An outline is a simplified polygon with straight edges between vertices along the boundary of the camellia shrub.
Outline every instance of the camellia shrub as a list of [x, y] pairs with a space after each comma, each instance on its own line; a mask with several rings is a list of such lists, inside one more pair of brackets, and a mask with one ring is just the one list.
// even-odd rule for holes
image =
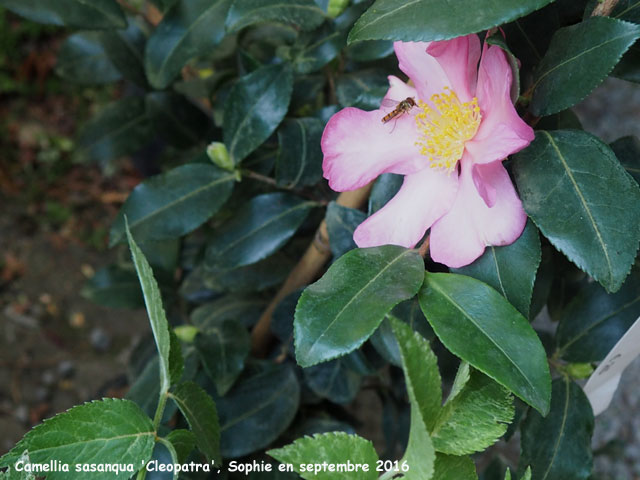
[[[57, 73], [65, 79], [82, 84], [121, 83], [122, 97], [100, 111], [79, 131], [74, 156], [112, 168], [116, 159], [134, 154], [162, 172], [135, 186], [110, 228], [109, 243], [132, 256], [97, 272], [82, 293], [99, 304], [122, 308], [146, 307], [152, 332], [132, 354], [127, 397], [97, 400], [69, 409], [33, 428], [0, 461], [6, 479], [224, 478], [307, 479], [495, 479], [572, 480], [592, 478], [593, 399], [582, 385], [640, 315], [640, 275], [634, 264], [640, 240], [640, 143], [630, 136], [609, 145], [584, 130], [570, 109], [610, 75], [639, 82], [640, 0], [88, 0], [0, 0], [0, 5], [32, 21], [61, 25], [73, 30], [59, 51]], [[556, 329], [536, 330], [538, 316], [551, 318]], [[520, 442], [520, 459], [499, 452]]]

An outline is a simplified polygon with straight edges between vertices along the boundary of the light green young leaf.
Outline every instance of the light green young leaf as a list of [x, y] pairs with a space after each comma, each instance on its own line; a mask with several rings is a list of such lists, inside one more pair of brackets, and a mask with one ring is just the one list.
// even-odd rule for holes
[[162, 302], [161, 294], [151, 268], [142, 252], [133, 238], [125, 219], [125, 229], [133, 260], [142, 289], [146, 307], [152, 330], [159, 355], [160, 363], [160, 395], [162, 396], [168, 391], [171, 384], [170, 369], [170, 352], [171, 342], [168, 324]]
[[[36, 480], [35, 474], [25, 471], [24, 466], [32, 464], [31, 463], [28, 453], [29, 452], [25, 450], [23, 454], [18, 458], [14, 464], [8, 467], [7, 471], [0, 473], [0, 480]], [[19, 463], [21, 464], [20, 469], [22, 471], [18, 471], [14, 466]]]
[[[133, 401], [118, 399], [102, 399], [74, 407], [67, 411], [45, 421], [28, 432], [11, 451], [0, 458], [0, 467], [12, 466], [20, 458], [24, 451], [28, 450], [31, 462], [41, 464], [56, 460], [61, 463], [69, 465], [69, 472], [48, 472], [47, 480], [85, 480], [89, 474], [75, 471], [75, 464], [133, 464], [137, 467], [148, 461], [151, 457], [155, 441], [155, 433], [151, 420]], [[92, 473], [91, 477], [100, 480], [114, 480], [120, 477], [113, 472]]]
[[514, 415], [513, 398], [505, 388], [479, 372], [473, 371], [468, 381], [462, 388], [456, 391], [454, 396], [448, 400], [438, 415], [435, 426], [432, 431], [432, 441], [436, 451], [452, 455], [464, 455], [482, 451], [497, 441], [505, 432]]
[[478, 478], [473, 460], [467, 456], [460, 456], [448, 455], [441, 453], [437, 453], [436, 456], [434, 468], [434, 474], [431, 480], [477, 480]]
[[[371, 442], [356, 435], [351, 435], [341, 432], [333, 432], [322, 434], [317, 434], [312, 437], [303, 437], [282, 448], [269, 450], [267, 454], [284, 464], [291, 464], [296, 472], [300, 474], [303, 479], [310, 480], [374, 480], [378, 478], [376, 471], [376, 464], [378, 457]], [[323, 464], [323, 461], [335, 468], [346, 463], [368, 465], [368, 471], [318, 471], [318, 472], [302, 470], [301, 466], [307, 464]]]
[[191, 431], [195, 434], [196, 443], [200, 451], [206, 456], [208, 460], [214, 460], [216, 464], [220, 464], [221, 460], [220, 451], [220, 429], [216, 405], [212, 399], [199, 385], [194, 382], [189, 381], [181, 384], [176, 387], [174, 391], [169, 393], [169, 397], [175, 402], [187, 421]]

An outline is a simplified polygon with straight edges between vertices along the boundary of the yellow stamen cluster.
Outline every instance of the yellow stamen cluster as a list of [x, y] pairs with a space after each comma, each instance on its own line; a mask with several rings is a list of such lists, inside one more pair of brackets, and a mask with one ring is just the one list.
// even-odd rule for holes
[[480, 124], [481, 116], [477, 98], [473, 98], [471, 102], [461, 103], [455, 92], [445, 86], [445, 92], [432, 95], [431, 100], [433, 107], [421, 101], [417, 104], [422, 111], [415, 115], [416, 124], [421, 135], [416, 144], [420, 149], [420, 153], [428, 157], [432, 168], [441, 168], [451, 172], [455, 169], [457, 162], [462, 156], [466, 142], [474, 137]]

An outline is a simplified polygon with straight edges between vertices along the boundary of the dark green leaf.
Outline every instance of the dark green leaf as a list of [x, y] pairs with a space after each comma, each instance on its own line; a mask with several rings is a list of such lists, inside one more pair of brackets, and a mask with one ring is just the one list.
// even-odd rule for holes
[[128, 242], [132, 257], [143, 293], [147, 312], [158, 352], [160, 361], [160, 395], [164, 395], [168, 390], [171, 384], [170, 369], [170, 350], [171, 344], [170, 337], [170, 333], [159, 289], [151, 268], [144, 255], [135, 242], [130, 232], [128, 225], [125, 225]]
[[525, 210], [545, 236], [574, 263], [597, 280], [609, 291], [615, 291], [620, 288], [635, 258], [640, 238], [640, 210], [636, 208], [640, 201], [640, 190], [626, 173], [608, 146], [595, 137], [583, 131], [539, 131], [531, 145], [515, 156], [514, 169], [516, 181]]
[[294, 69], [298, 74], [308, 74], [317, 71], [336, 58], [346, 43], [346, 33], [336, 29], [329, 24], [325, 24], [320, 28], [312, 32], [301, 34], [294, 45], [288, 51], [288, 57], [292, 60]]
[[530, 220], [526, 226], [524, 231], [519, 239], [511, 245], [500, 247], [488, 246], [483, 255], [470, 265], [462, 268], [451, 270], [453, 272], [473, 277], [486, 283], [498, 291], [528, 319], [529, 309], [537, 270], [541, 260], [541, 248], [537, 229]]
[[247, 291], [260, 291], [283, 282], [294, 265], [291, 260], [281, 252], [277, 253], [265, 259], [253, 264], [243, 267], [228, 269], [218, 269], [220, 268], [207, 269], [204, 275], [204, 285], [213, 291], [220, 292], [228, 291], [232, 292]]
[[545, 351], [537, 335], [530, 326], [527, 320], [496, 291], [478, 280], [455, 274], [427, 273], [419, 298], [422, 309], [438, 337], [449, 350], [501, 384], [538, 410], [544, 413], [548, 411], [550, 391], [550, 376]]
[[146, 112], [144, 99], [139, 97], [126, 97], [109, 105], [99, 112], [97, 116], [87, 123], [80, 132], [78, 137], [76, 155], [82, 160], [89, 160], [104, 163], [118, 158], [124, 155], [135, 152], [149, 142], [153, 137], [153, 130]]
[[354, 61], [363, 62], [375, 60], [387, 57], [394, 52], [393, 42], [386, 40], [373, 40], [371, 41], [365, 41], [354, 43], [347, 49], [347, 53]]
[[615, 6], [613, 10], [610, 15], [612, 18], [616, 18], [636, 23], [640, 23], [640, 1], [636, 0], [620, 0]]
[[176, 430], [173, 430], [168, 434], [166, 438], [172, 444], [177, 456], [178, 463], [184, 463], [187, 457], [196, 446], [196, 437], [192, 431], [181, 429]]
[[336, 81], [336, 92], [338, 101], [342, 107], [347, 107], [352, 106], [366, 110], [379, 109], [381, 101], [389, 88], [389, 85], [386, 72], [375, 70], [363, 70], [358, 72], [339, 76]]
[[[160, 393], [159, 374], [159, 360], [157, 354], [147, 362], [144, 368], [135, 379], [126, 395], [126, 398], [135, 402], [150, 417], [154, 416], [158, 405], [158, 401]], [[168, 422], [175, 413], [177, 409], [176, 404], [168, 403], [165, 409], [162, 420], [164, 422]]]
[[193, 311], [191, 315], [191, 322], [203, 330], [220, 325], [227, 320], [233, 320], [245, 326], [249, 326], [255, 323], [266, 306], [264, 300], [253, 296], [249, 297], [235, 296], [228, 295], [220, 298], [212, 302], [204, 304]]
[[218, 399], [222, 437], [222, 453], [225, 458], [235, 458], [244, 456], [269, 445], [289, 426], [296, 414], [300, 399], [300, 387], [293, 369], [287, 365], [280, 365], [265, 370], [253, 376], [238, 382], [226, 396]]
[[332, 201], [328, 206], [325, 218], [329, 237], [330, 248], [334, 258], [338, 258], [348, 251], [357, 247], [353, 239], [353, 234], [358, 225], [366, 219], [366, 215], [359, 210], [342, 206]]
[[[14, 464], [20, 457], [24, 451], [28, 450], [31, 462], [35, 464], [47, 464], [53, 460], [69, 466], [69, 472], [47, 472], [47, 479], [54, 480], [85, 479], [90, 475], [81, 470], [77, 473], [74, 466], [78, 464], [132, 464], [137, 468], [151, 458], [153, 448], [155, 441], [155, 434], [151, 421], [133, 401], [117, 399], [104, 399], [77, 406], [48, 420], [32, 429], [18, 442], [14, 448], [0, 459], [0, 468]], [[114, 472], [91, 473], [92, 478], [103, 480], [118, 478]]]
[[583, 391], [578, 385], [563, 377], [553, 381], [550, 413], [544, 418], [538, 412], [530, 411], [522, 426], [521, 455], [519, 464], [522, 470], [530, 464], [533, 479], [560, 480], [585, 480], [590, 477], [592, 465], [591, 438], [594, 426], [594, 419], [590, 403]]
[[221, 462], [220, 451], [220, 428], [218, 420], [218, 416], [215, 403], [211, 398], [200, 386], [193, 382], [186, 382], [179, 385], [169, 395], [175, 402], [189, 424], [190, 430], [194, 433], [198, 449], [206, 456], [208, 460], [213, 460], [217, 463]]
[[434, 467], [434, 474], [431, 480], [477, 480], [478, 478], [474, 462], [470, 457], [447, 455], [438, 452], [436, 455]]
[[144, 49], [146, 42], [146, 36], [135, 19], [129, 17], [127, 29], [112, 30], [108, 30], [101, 32], [100, 41], [109, 59], [126, 79], [131, 81], [142, 88], [147, 88], [148, 85], [144, 68]]
[[530, 108], [533, 113], [539, 116], [553, 114], [574, 105], [586, 97], [611, 71], [623, 54], [640, 35], [640, 26], [611, 18], [596, 16], [572, 26], [562, 28], [554, 34], [549, 49], [537, 69], [534, 86], [534, 92]]
[[[267, 454], [285, 464], [291, 464], [296, 472], [300, 473], [301, 477], [305, 479], [322, 480], [374, 480], [378, 478], [376, 470], [378, 456], [371, 442], [356, 435], [350, 435], [340, 432], [333, 432], [322, 434], [317, 434], [312, 437], [304, 437], [297, 440], [293, 443], [282, 448], [269, 450]], [[366, 472], [361, 470], [349, 472], [321, 471], [317, 472], [304, 470], [300, 466], [310, 464], [326, 464], [334, 466], [348, 462], [359, 465], [369, 465]]]
[[195, 147], [201, 142], [211, 125], [209, 117], [201, 110], [184, 97], [175, 93], [165, 92], [156, 92], [146, 95], [147, 112], [157, 133], [162, 139], [179, 148]]
[[86, 283], [81, 293], [84, 297], [100, 305], [112, 308], [139, 308], [144, 306], [144, 301], [137, 277], [135, 271], [115, 265], [111, 265], [100, 270]]
[[195, 344], [203, 365], [216, 387], [218, 393], [221, 397], [226, 394], [242, 371], [244, 367], [244, 363], [250, 348], [250, 340], [248, 332], [242, 324], [235, 319], [219, 322], [215, 325], [208, 324], [195, 338]]
[[403, 182], [404, 176], [393, 174], [381, 174], [373, 185], [368, 204], [368, 211], [369, 215], [372, 215], [383, 207], [390, 200], [394, 197], [399, 190]]
[[463, 455], [483, 451], [497, 441], [505, 432], [514, 415], [513, 398], [507, 390], [486, 376], [474, 370], [464, 385], [457, 391], [453, 391], [437, 417], [436, 423], [431, 433], [434, 447], [436, 451], [453, 455]]
[[257, 196], [238, 210], [233, 218], [223, 225], [211, 242], [207, 245], [206, 258], [207, 265], [211, 268], [233, 268], [251, 264], [259, 261], [273, 253], [283, 246], [296, 231], [305, 219], [311, 208], [315, 206], [314, 202], [306, 201], [287, 193], [271, 193]]
[[224, 171], [210, 164], [195, 163], [180, 166], [163, 174], [155, 176], [138, 185], [128, 197], [111, 229], [110, 236], [110, 244], [113, 245], [123, 240], [124, 230], [124, 217], [127, 216], [131, 230], [136, 237], [141, 240], [165, 239], [178, 237], [195, 229], [211, 217], [224, 203], [232, 192], [235, 178], [233, 173]]
[[183, 66], [192, 58], [209, 53], [224, 38], [224, 20], [232, 0], [180, 0], [171, 7], [164, 16], [162, 21], [149, 39], [145, 51], [145, 69], [151, 85], [157, 89], [163, 89], [169, 85], [180, 72]]
[[336, 261], [319, 281], [308, 287], [303, 293], [298, 303], [295, 316], [295, 333], [296, 357], [299, 364], [306, 367], [341, 356], [354, 350], [370, 337], [392, 307], [401, 301], [412, 297], [420, 287], [424, 269], [423, 260], [415, 251], [391, 245], [372, 248], [352, 250]]
[[344, 358], [339, 358], [328, 362], [305, 369], [304, 374], [306, 382], [310, 389], [317, 395], [339, 404], [346, 404], [352, 402], [359, 391], [362, 380], [362, 375], [349, 368]]
[[323, 22], [325, 17], [324, 13], [313, 0], [235, 0], [229, 11], [225, 24], [228, 32], [234, 32], [252, 24], [271, 21], [294, 24], [304, 30], [315, 28]]
[[102, 33], [96, 32], [80, 32], [67, 38], [60, 49], [57, 60], [56, 73], [67, 80], [84, 84], [99, 84], [115, 82], [121, 78], [121, 74], [108, 57], [100, 41]]
[[640, 140], [634, 136], [628, 136], [626, 137], [622, 137], [609, 145], [626, 171], [634, 178], [637, 183], [640, 183]]
[[409, 41], [426, 41], [443, 40], [481, 31], [514, 20], [548, 4], [552, 0], [497, 0], [479, 6], [475, 0], [458, 0], [453, 3], [447, 0], [377, 0], [374, 4], [358, 21], [349, 34], [349, 43], [361, 40], [373, 40], [378, 39]]
[[593, 362], [603, 360], [608, 353], [640, 315], [640, 274], [637, 270], [633, 270], [621, 289], [614, 294], [608, 294], [598, 284], [588, 284], [583, 286], [577, 295], [561, 313], [560, 322], [556, 336], [556, 343], [562, 358], [572, 362]]
[[640, 83], [640, 44], [636, 41], [627, 51], [616, 66], [611, 74], [612, 76], [631, 82]]
[[293, 77], [291, 69], [287, 64], [262, 67], [243, 77], [234, 85], [225, 104], [223, 125], [224, 141], [228, 149], [234, 164], [238, 164], [266, 140], [275, 130], [287, 113], [293, 87]]
[[115, 0], [93, 0], [89, 2], [82, 0], [0, 0], [0, 6], [4, 7], [35, 22], [75, 27], [89, 29], [122, 28], [126, 27], [126, 20], [120, 7]]
[[290, 189], [303, 186], [316, 184], [322, 178], [322, 152], [320, 146], [320, 141], [324, 127], [320, 120], [313, 118], [299, 118], [285, 121], [278, 131], [278, 135], [280, 148], [276, 162], [276, 180], [279, 186]]

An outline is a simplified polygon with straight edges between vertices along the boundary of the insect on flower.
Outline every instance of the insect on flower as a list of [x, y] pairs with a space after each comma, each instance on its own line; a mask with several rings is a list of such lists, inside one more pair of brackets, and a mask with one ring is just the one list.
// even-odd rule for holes
[[404, 113], [408, 113], [412, 108], [416, 106], [415, 98], [411, 97], [407, 97], [407, 98], [399, 102], [394, 100], [385, 98], [381, 103], [381, 107], [395, 107], [394, 110], [389, 113], [382, 118], [382, 123], [386, 123]]

